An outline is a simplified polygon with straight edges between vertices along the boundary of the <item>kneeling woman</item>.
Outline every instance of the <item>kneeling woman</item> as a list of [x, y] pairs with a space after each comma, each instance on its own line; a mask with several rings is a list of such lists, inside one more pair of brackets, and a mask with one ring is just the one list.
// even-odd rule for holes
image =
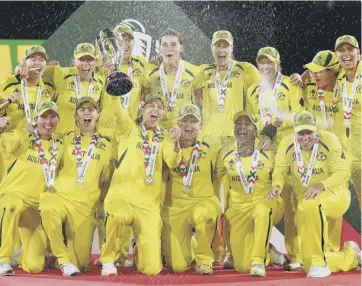
[[238, 112], [234, 117], [234, 133], [236, 138], [236, 142], [223, 148], [219, 154], [216, 169], [217, 178], [220, 178], [227, 174], [230, 184], [230, 196], [229, 207], [226, 213], [226, 218], [230, 226], [230, 239], [231, 251], [233, 254], [235, 269], [240, 272], [246, 272], [250, 270], [250, 276], [266, 276], [265, 266], [270, 263], [267, 262], [269, 242], [272, 228], [282, 217], [284, 210], [284, 204], [281, 198], [271, 201], [267, 199], [267, 194], [271, 187], [271, 178], [274, 165], [274, 156], [272, 152], [261, 151], [256, 149], [257, 129], [257, 119], [251, 114], [244, 112]]
[[81, 132], [68, 132], [64, 137], [64, 147], [63, 166], [55, 182], [55, 192], [44, 193], [40, 198], [39, 207], [44, 229], [49, 239], [53, 255], [57, 258], [64, 276], [75, 276], [81, 271], [87, 271], [90, 258], [94, 231], [96, 225], [95, 212], [96, 204], [112, 172], [114, 149], [111, 141], [96, 132], [96, 126], [99, 115], [96, 101], [90, 97], [84, 97], [79, 100], [76, 109], [75, 120]]

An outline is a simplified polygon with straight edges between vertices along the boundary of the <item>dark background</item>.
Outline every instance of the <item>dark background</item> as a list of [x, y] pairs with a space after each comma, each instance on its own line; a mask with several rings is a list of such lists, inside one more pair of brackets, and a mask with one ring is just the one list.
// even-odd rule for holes
[[[361, 2], [355, 1], [332, 1], [320, 2], [316, 1], [250, 2], [208, 2], [204, 1], [200, 2], [186, 1], [182, 2], [175, 2], [202, 31], [210, 38], [213, 32], [219, 29], [227, 29], [231, 31], [234, 37], [234, 53], [237, 60], [254, 62], [255, 56], [259, 48], [268, 45], [276, 47], [281, 55], [283, 69], [285, 74], [303, 71], [302, 65], [310, 61], [317, 52], [324, 49], [333, 49], [336, 38], [344, 34], [352, 34], [361, 44]], [[0, 3], [1, 18], [0, 23], [0, 39], [46, 39], [72, 15], [85, 2], [23, 2], [14, 1]], [[186, 44], [189, 41], [195, 41], [195, 36], [184, 35]], [[133, 6], [144, 5], [148, 2], [135, 1]], [[110, 19], [116, 13], [110, 9]], [[103, 4], [99, 1], [98, 5], [109, 5], [110, 1]], [[192, 51], [186, 51], [186, 60], [188, 55], [192, 54]], [[162, 12], [167, 17], [167, 10]], [[195, 64], [201, 63], [194, 59]]]

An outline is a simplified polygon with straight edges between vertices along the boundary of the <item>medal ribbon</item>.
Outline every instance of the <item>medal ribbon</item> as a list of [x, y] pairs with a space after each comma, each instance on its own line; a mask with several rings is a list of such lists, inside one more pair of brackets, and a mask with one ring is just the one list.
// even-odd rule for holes
[[77, 133], [75, 136], [75, 144], [74, 142], [75, 147], [76, 165], [78, 178], [84, 178], [87, 169], [96, 145], [99, 138], [99, 136], [95, 135], [93, 135], [86, 154], [85, 155], [84, 160], [82, 159], [81, 138], [81, 134]]
[[[80, 77], [77, 73], [75, 76], [76, 91], [77, 97], [78, 100], [82, 98], [82, 89]], [[92, 77], [89, 81], [88, 94], [87, 96], [90, 97], [92, 97], [93, 93], [93, 88], [94, 82]]]
[[[266, 108], [264, 104], [264, 100], [265, 90], [264, 84], [261, 84], [260, 86], [259, 101], [259, 105], [260, 113], [263, 119], [264, 125], [268, 125], [272, 122], [271, 121], [272, 116], [270, 108]], [[272, 98], [273, 102], [277, 101], [276, 100], [277, 94], [280, 88], [280, 87], [282, 80], [282, 75], [279, 71], [277, 75], [276, 81], [273, 87]]]
[[233, 67], [236, 61], [232, 60], [231, 60], [228, 66], [228, 68], [222, 84], [221, 83], [220, 75], [220, 71], [218, 66], [216, 66], [215, 75], [215, 86], [216, 94], [218, 102], [218, 111], [223, 113], [228, 86], [228, 85]]
[[294, 141], [295, 151], [298, 168], [298, 171], [300, 175], [303, 187], [304, 186], [308, 186], [312, 176], [312, 172], [315, 164], [318, 152], [319, 142], [320, 141], [318, 141], [314, 143], [311, 156], [307, 171], [308, 172], [306, 172], [302, 154], [299, 143], [298, 144], [297, 140], [295, 136]]
[[343, 99], [344, 119], [344, 124], [346, 127], [350, 127], [351, 122], [350, 122], [352, 111], [353, 101], [358, 84], [362, 76], [361, 72], [354, 80], [349, 99], [347, 96], [347, 86], [346, 75], [343, 79]]
[[234, 154], [237, 167], [237, 170], [242, 184], [247, 195], [253, 192], [253, 190], [256, 178], [256, 172], [259, 154], [259, 150], [255, 149], [252, 156], [252, 160], [249, 175], [250, 176], [246, 177], [245, 172], [240, 159], [240, 155], [238, 151], [235, 151]]
[[[28, 89], [26, 83], [27, 82], [23, 79], [21, 79], [22, 98], [23, 99], [25, 115], [28, 123], [31, 124], [32, 120], [31, 112], [30, 107], [28, 93]], [[41, 99], [42, 89], [40, 82], [38, 85], [36, 101], [34, 109], [37, 106]]]
[[321, 110], [323, 120], [326, 130], [329, 126], [329, 124], [327, 116], [326, 107], [324, 97], [324, 91], [322, 89], [318, 89], [318, 96], [320, 101], [319, 103]]
[[39, 157], [40, 159], [40, 163], [42, 166], [44, 176], [47, 187], [51, 187], [54, 186], [55, 175], [56, 163], [56, 159], [58, 151], [56, 140], [52, 137], [51, 159], [50, 157], [49, 165], [46, 159], [45, 152], [41, 143], [39, 134], [37, 130], [35, 130], [33, 136], [34, 134], [34, 143], [37, 148]]
[[170, 96], [170, 98], [168, 98], [168, 93], [167, 82], [163, 64], [161, 62], [160, 69], [160, 81], [163, 95], [165, 96], [166, 100], [168, 100], [168, 111], [172, 111], [176, 103], [176, 99], [180, 86], [182, 78], [182, 74], [184, 69], [184, 61], [180, 59], [175, 79], [173, 86], [172, 92]]
[[[123, 98], [122, 107], [126, 110], [130, 109], [129, 108], [130, 97], [131, 95], [131, 91], [129, 92], [123, 96]], [[132, 80], [133, 71], [133, 67], [131, 59], [128, 64], [128, 77]]]
[[160, 137], [161, 133], [159, 129], [158, 128], [154, 131], [154, 135], [152, 141], [152, 148], [150, 147], [148, 137], [147, 131], [142, 121], [141, 123], [141, 134], [143, 141], [144, 162], [145, 166], [146, 173], [146, 177], [150, 177], [153, 178], [154, 171], [155, 167], [156, 159], [158, 148], [158, 144], [160, 141]]
[[184, 158], [182, 155], [181, 161], [179, 167], [181, 176], [183, 177], [183, 182], [184, 186], [190, 186], [192, 181], [193, 176], [195, 169], [196, 163], [199, 155], [200, 145], [200, 144], [197, 140], [193, 148], [191, 156], [188, 169], [186, 166], [186, 163]]

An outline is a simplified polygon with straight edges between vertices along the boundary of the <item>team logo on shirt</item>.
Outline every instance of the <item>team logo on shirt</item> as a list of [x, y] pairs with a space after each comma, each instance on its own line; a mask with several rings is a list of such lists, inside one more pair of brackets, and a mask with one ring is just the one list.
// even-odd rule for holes
[[317, 93], [313, 88], [310, 92], [310, 97], [315, 98], [317, 94]]
[[160, 77], [156, 77], [153, 81], [155, 85], [160, 85]]
[[241, 73], [237, 71], [233, 71], [233, 73], [232, 71], [230, 77], [234, 77], [238, 78], [239, 77]]
[[257, 165], [257, 169], [263, 169], [265, 165], [264, 164], [262, 161], [258, 161]]
[[97, 141], [96, 148], [100, 149], [105, 150], [106, 146], [103, 142], [99, 141]]
[[324, 153], [323, 152], [319, 152], [317, 155], [317, 160], [320, 161], [325, 161], [327, 159], [327, 155]]
[[356, 89], [356, 92], [361, 93], [362, 89], [362, 86], [360, 85], [358, 85]]
[[234, 170], [235, 162], [231, 159], [229, 162], [229, 168], [230, 170]]
[[132, 75], [135, 76], [140, 76], [142, 72], [141, 71], [139, 68], [135, 68], [137, 69], [134, 69]]
[[204, 75], [204, 80], [207, 81], [211, 79], [213, 75], [213, 72], [209, 72], [205, 74]]
[[206, 158], [207, 153], [205, 151], [201, 150], [199, 150], [199, 153], [198, 158]]
[[187, 79], [185, 79], [181, 81], [181, 85], [185, 87], [188, 87], [189, 86], [191, 82]]
[[42, 91], [42, 97], [49, 97], [50, 95], [50, 93], [48, 89], [46, 89]]
[[285, 100], [286, 95], [282, 92], [279, 92], [276, 97], [277, 100]]
[[99, 92], [99, 88], [96, 84], [93, 88], [93, 92], [99, 93], [97, 92]]
[[69, 84], [68, 92], [69, 91], [74, 91], [75, 89], [75, 82], [73, 81], [72, 80]]

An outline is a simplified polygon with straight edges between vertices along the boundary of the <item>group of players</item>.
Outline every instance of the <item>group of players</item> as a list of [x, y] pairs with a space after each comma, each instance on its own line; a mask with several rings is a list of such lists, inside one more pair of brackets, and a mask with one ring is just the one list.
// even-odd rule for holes
[[[97, 226], [100, 239], [101, 255], [96, 264], [102, 266], [102, 276], [117, 275], [116, 265], [125, 266], [129, 263], [128, 250], [133, 235], [133, 256], [135, 267], [144, 274], [157, 275], [165, 265], [172, 272], [184, 272], [194, 264], [198, 274], [212, 274], [214, 263], [255, 276], [265, 276], [267, 267], [274, 264], [282, 265], [288, 270], [304, 269], [309, 277], [327, 277], [333, 272], [352, 270], [361, 265], [361, 253], [357, 243], [349, 240], [340, 251], [341, 222], [351, 200], [348, 184], [352, 178], [359, 202], [361, 193], [361, 69], [359, 44], [353, 36], [341, 36], [336, 40], [335, 51], [321, 51], [304, 67], [308, 70], [301, 76], [289, 77], [281, 74], [281, 58], [274, 47], [261, 47], [256, 57], [257, 68], [250, 63], [237, 61], [233, 57], [233, 36], [228, 30], [213, 33], [211, 48], [215, 63], [196, 66], [182, 59], [183, 43], [180, 33], [169, 29], [160, 36], [160, 56], [151, 63], [141, 56], [132, 54], [134, 35], [129, 25], [121, 24], [113, 28], [116, 35], [122, 38], [123, 57], [119, 69], [132, 80], [133, 90], [119, 98], [106, 93], [106, 77], [115, 70], [113, 59], [100, 57], [96, 47], [90, 43], [79, 43], [74, 50], [73, 67], [61, 67], [58, 62], [47, 62], [48, 54], [42, 46], [31, 46], [26, 50], [23, 61], [16, 69], [15, 74], [0, 80], [0, 145], [2, 162], [0, 192], [0, 275], [14, 275], [12, 263], [15, 257], [25, 272], [37, 273], [50, 266], [60, 267], [64, 276], [73, 276], [88, 271], [94, 232]], [[284, 217], [288, 260], [269, 243], [272, 227]], [[220, 219], [223, 212], [225, 220], [222, 232]]]

